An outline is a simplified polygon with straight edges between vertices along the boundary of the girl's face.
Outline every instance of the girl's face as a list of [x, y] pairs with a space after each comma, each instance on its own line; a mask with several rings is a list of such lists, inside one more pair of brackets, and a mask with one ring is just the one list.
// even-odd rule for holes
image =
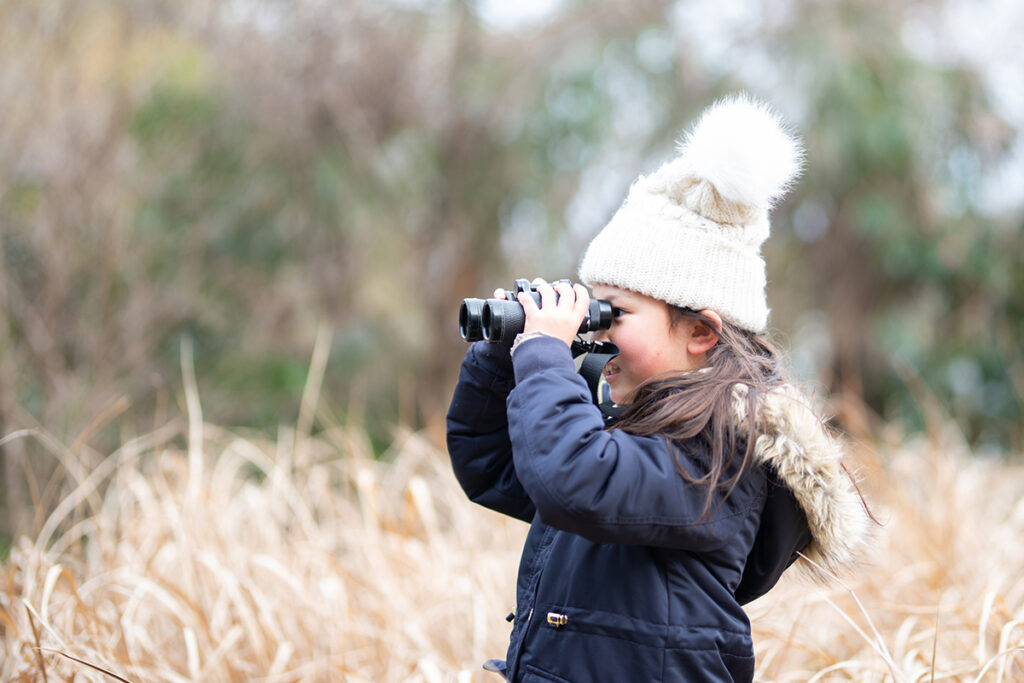
[[690, 370], [701, 367], [705, 354], [692, 352], [703, 348], [701, 344], [701, 327], [705, 336], [708, 331], [706, 326], [693, 320], [683, 320], [674, 327], [670, 325], [668, 304], [648, 296], [607, 285], [594, 285], [593, 297], [609, 300], [614, 310], [613, 322], [609, 330], [596, 333], [596, 339], [613, 342], [621, 352], [606, 365], [604, 375], [610, 389], [610, 397], [617, 405], [629, 404], [634, 389], [647, 379], [662, 373]]

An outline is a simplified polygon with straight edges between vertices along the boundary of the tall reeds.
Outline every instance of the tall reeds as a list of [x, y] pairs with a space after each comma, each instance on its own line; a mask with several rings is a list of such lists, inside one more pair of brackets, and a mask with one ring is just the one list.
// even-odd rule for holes
[[[200, 422], [193, 402], [193, 420], [129, 441], [88, 472], [60, 463], [73, 487], [32, 538], [19, 538], [0, 576], [0, 680], [263, 681], [487, 681], [479, 663], [504, 651], [509, 629], [503, 617], [513, 607], [515, 571], [526, 527], [467, 502], [450, 472], [445, 455], [420, 434], [398, 429], [390, 452], [375, 459], [363, 428], [335, 426], [310, 437], [283, 428], [275, 444]], [[884, 524], [863, 567], [824, 589], [788, 575], [772, 593], [750, 606], [760, 681], [1024, 681], [1024, 469], [1001, 462], [981, 460], [948, 443], [920, 443], [861, 458], [871, 487], [874, 511]], [[9, 434], [5, 440], [47, 438], [37, 431]]]
[[[277, 444], [247, 438], [193, 419], [187, 430], [171, 425], [165, 430], [127, 443], [87, 474], [66, 468], [76, 484], [45, 522], [37, 538], [19, 538], [3, 571], [0, 603], [0, 680], [116, 680], [115, 675], [131, 681], [406, 681], [471, 680], [484, 659], [499, 652], [508, 635], [504, 616], [514, 603], [514, 573], [525, 528], [465, 502], [441, 453], [418, 434], [398, 430], [391, 452], [375, 459], [364, 429], [337, 427], [307, 439], [283, 429]], [[17, 432], [6, 439], [46, 438], [37, 432]]]

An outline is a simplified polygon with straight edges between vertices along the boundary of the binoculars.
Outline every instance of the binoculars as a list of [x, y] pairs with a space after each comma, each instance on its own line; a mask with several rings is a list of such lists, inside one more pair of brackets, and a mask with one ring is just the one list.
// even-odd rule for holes
[[[462, 338], [468, 342], [483, 340], [494, 343], [511, 344], [517, 335], [523, 331], [525, 322], [525, 310], [517, 300], [518, 293], [525, 292], [540, 306], [541, 300], [537, 287], [525, 279], [516, 279], [513, 291], [507, 291], [504, 299], [493, 298], [487, 299], [468, 298], [463, 301], [459, 314], [459, 328]], [[588, 312], [578, 330], [578, 334], [610, 328], [613, 316], [611, 303], [607, 300], [591, 299]], [[559, 281], [570, 283], [567, 279]]]

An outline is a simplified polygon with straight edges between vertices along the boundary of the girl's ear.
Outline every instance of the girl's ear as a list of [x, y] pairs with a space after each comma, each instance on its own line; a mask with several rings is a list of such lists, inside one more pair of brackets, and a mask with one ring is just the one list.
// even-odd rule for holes
[[703, 320], [694, 320], [690, 339], [687, 345], [687, 349], [690, 354], [697, 355], [705, 353], [718, 343], [722, 327], [722, 320], [719, 314], [710, 309], [700, 310], [700, 314], [710, 321], [710, 325]]

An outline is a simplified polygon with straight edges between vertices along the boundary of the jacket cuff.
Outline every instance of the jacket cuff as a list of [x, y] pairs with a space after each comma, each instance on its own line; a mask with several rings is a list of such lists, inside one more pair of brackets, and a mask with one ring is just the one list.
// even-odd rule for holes
[[575, 373], [575, 366], [569, 346], [562, 340], [552, 337], [535, 337], [527, 340], [519, 346], [513, 359], [515, 377], [517, 384], [531, 375], [548, 369], [563, 368]]
[[512, 360], [509, 347], [503, 344], [478, 341], [471, 348], [474, 362], [479, 366], [487, 369], [491, 375], [505, 379], [512, 379], [513, 373]]

